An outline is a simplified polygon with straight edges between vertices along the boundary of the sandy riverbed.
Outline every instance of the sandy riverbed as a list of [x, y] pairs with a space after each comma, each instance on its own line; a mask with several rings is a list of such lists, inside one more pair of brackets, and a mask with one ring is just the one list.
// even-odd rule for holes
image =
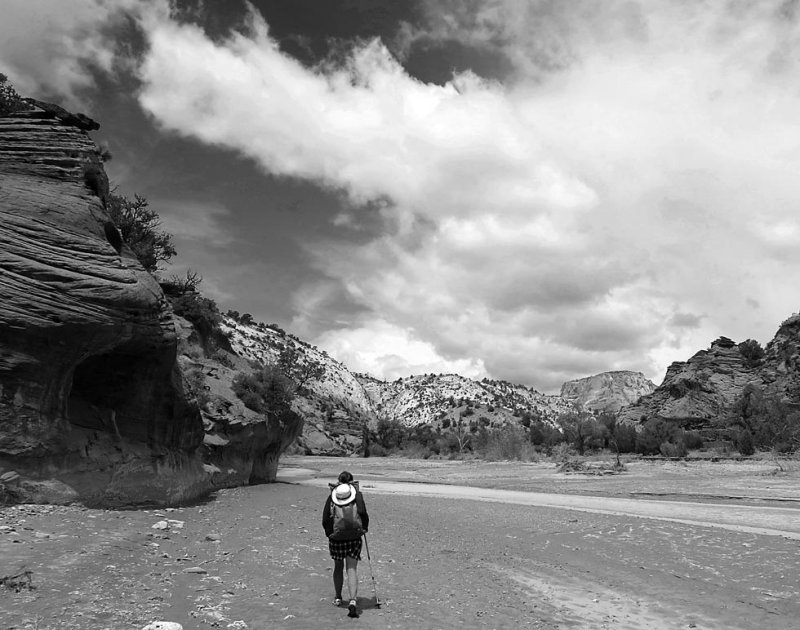
[[[788, 533], [800, 496], [797, 471], [776, 472], [771, 467], [647, 464], [615, 477], [560, 476], [551, 465], [488, 464], [389, 460], [287, 458], [280, 474], [285, 483], [221, 491], [205, 504], [171, 510], [104, 511], [70, 507], [26, 506], [0, 509], [0, 537], [1, 577], [25, 565], [32, 573], [34, 590], [0, 590], [0, 630], [139, 628], [154, 620], [178, 621], [185, 628], [415, 628], [620, 628], [795, 629], [800, 615], [800, 542], [791, 536], [727, 529], [714, 522], [741, 508], [780, 509]], [[366, 560], [360, 564], [362, 616], [355, 621], [331, 604], [330, 562], [320, 523], [325, 483], [345, 467], [362, 479], [373, 525], [369, 537], [374, 583]], [[575, 506], [548, 506], [436, 496], [416, 496], [412, 488], [388, 491], [377, 486], [391, 481], [463, 485], [568, 496]], [[705, 525], [672, 518], [684, 503], [712, 506], [716, 511]], [[636, 514], [637, 496], [669, 508], [665, 516]], [[621, 501], [609, 514], [586, 508], [579, 499]], [[383, 605], [374, 607], [374, 588]], [[152, 528], [166, 520], [168, 529]]]

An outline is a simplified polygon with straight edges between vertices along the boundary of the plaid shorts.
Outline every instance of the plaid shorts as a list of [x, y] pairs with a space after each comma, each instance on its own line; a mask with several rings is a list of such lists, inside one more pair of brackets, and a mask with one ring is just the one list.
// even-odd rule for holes
[[329, 540], [329, 550], [331, 558], [335, 560], [343, 560], [348, 557], [361, 560], [362, 538], [352, 540]]

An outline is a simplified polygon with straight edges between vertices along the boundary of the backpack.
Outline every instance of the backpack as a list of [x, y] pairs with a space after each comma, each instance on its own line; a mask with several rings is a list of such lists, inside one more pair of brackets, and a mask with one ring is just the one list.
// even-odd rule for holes
[[[357, 502], [354, 494], [353, 500], [346, 504], [342, 505], [337, 505], [332, 499], [330, 505], [330, 512], [333, 524], [333, 530], [329, 537], [332, 540], [352, 540], [360, 538], [364, 532], [362, 520], [358, 512]], [[354, 484], [357, 490], [357, 485]]]

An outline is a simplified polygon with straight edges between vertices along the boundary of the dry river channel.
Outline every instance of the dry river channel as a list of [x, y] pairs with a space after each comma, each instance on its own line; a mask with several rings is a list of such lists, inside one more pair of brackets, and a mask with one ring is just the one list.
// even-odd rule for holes
[[[0, 509], [0, 551], [2, 576], [24, 565], [32, 572], [34, 589], [0, 591], [0, 630], [141, 628], [155, 620], [177, 621], [185, 628], [406, 628], [420, 630], [444, 628], [651, 629], [789, 630], [800, 627], [800, 494], [797, 473], [708, 466], [633, 465], [621, 476], [584, 478], [557, 474], [551, 465], [429, 463], [411, 460], [368, 460], [297, 457], [284, 460], [277, 484], [222, 490], [205, 503], [166, 510], [91, 510], [75, 506], [24, 506]], [[372, 521], [368, 538], [371, 560], [359, 563], [361, 617], [351, 620], [343, 609], [332, 606], [331, 564], [320, 521], [328, 483], [345, 467], [360, 480]]]

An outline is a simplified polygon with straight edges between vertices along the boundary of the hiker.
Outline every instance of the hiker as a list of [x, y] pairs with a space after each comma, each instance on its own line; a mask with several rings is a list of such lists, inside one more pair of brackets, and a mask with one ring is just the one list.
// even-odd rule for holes
[[343, 603], [342, 596], [342, 589], [344, 582], [344, 571], [346, 565], [347, 581], [349, 594], [348, 615], [352, 617], [358, 617], [357, 604], [358, 582], [357, 565], [362, 549], [362, 535], [368, 532], [369, 518], [362, 495], [351, 473], [344, 471], [338, 477], [338, 484], [329, 484], [331, 492], [327, 498], [323, 511], [322, 525], [329, 540], [329, 551], [334, 563], [333, 578], [335, 593], [334, 605], [339, 606]]

